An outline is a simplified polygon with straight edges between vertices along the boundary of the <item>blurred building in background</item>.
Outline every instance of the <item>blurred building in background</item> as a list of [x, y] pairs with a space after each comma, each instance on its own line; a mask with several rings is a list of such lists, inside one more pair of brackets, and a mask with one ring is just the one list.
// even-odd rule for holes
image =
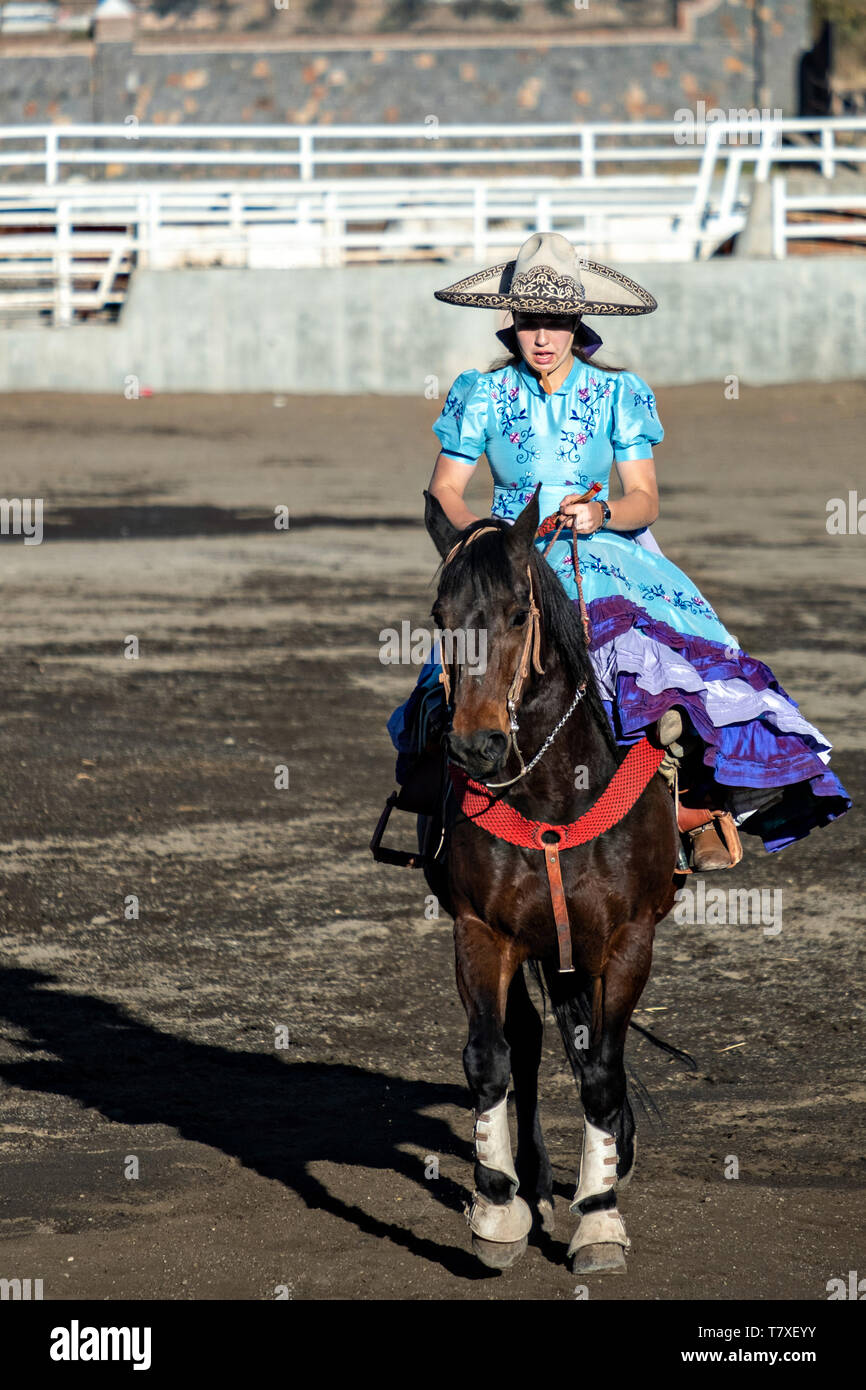
[[[729, 109], [759, 107], [799, 115], [804, 88], [803, 61], [816, 44], [816, 20], [859, 0], [662, 0], [287, 0], [161, 0], [133, 5], [126, 0], [65, 0], [10, 0], [0, 6], [0, 122], [120, 121], [129, 115], [154, 123], [345, 123], [416, 122], [432, 115], [447, 122], [665, 120], [686, 104]], [[834, 47], [826, 37], [815, 49], [805, 80], [808, 102], [834, 100], [825, 60]], [[840, 10], [843, 34], [858, 23]]]

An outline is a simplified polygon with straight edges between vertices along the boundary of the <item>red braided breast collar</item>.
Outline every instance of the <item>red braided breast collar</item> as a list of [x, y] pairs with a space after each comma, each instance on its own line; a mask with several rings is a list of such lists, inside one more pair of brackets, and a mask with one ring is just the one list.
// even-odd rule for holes
[[464, 815], [496, 837], [525, 848], [546, 849], [548, 844], [540, 838], [547, 831], [560, 837], [552, 843], [561, 850], [584, 844], [599, 836], [623, 819], [645, 789], [664, 757], [664, 749], [654, 748], [645, 737], [632, 747], [601, 796], [579, 819], [564, 826], [527, 819], [507, 802], [495, 800], [484, 785], [473, 780], [455, 764], [449, 764], [452, 781], [461, 797], [461, 809]]
[[[634, 805], [647, 786], [664, 758], [664, 749], [653, 747], [645, 737], [632, 747], [598, 800], [577, 820], [565, 825], [529, 820], [506, 802], [496, 800], [484, 785], [473, 780], [459, 767], [450, 762], [449, 772], [464, 815], [493, 836], [520, 847], [536, 849], [544, 852], [560, 954], [560, 972], [573, 971], [571, 952], [571, 932], [561, 875], [559, 851], [590, 842], [621, 821]], [[544, 834], [559, 837], [555, 840], [543, 841]]]

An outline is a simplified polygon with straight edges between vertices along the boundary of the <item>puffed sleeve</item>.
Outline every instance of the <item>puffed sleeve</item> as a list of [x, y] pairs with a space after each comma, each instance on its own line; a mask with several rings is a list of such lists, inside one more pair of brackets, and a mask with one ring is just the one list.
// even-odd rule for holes
[[452, 384], [440, 414], [431, 428], [440, 441], [442, 452], [449, 456], [474, 465], [485, 450], [487, 442], [487, 414], [489, 402], [488, 377], [474, 368], [460, 374]]
[[612, 441], [615, 461], [620, 462], [652, 457], [652, 446], [661, 442], [664, 436], [664, 431], [657, 415], [655, 397], [646, 382], [634, 373], [622, 372], [617, 375], [612, 411]]

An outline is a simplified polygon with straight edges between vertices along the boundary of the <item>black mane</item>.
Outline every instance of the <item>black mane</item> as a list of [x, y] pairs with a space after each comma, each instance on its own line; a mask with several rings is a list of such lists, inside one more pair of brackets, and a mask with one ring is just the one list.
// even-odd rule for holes
[[[534, 588], [541, 612], [543, 636], [556, 651], [574, 688], [586, 682], [585, 701], [609, 747], [616, 752], [617, 747], [608, 717], [597, 686], [584, 635], [578, 607], [569, 597], [553, 569], [533, 545], [529, 558]], [[504, 537], [510, 527], [499, 518], [488, 518], [472, 524], [464, 535], [486, 526], [494, 525], [497, 531], [484, 534], [461, 548], [446, 569], [439, 567], [440, 595], [450, 594], [468, 583], [485, 598], [501, 603], [504, 589], [503, 578], [510, 575], [511, 562], [505, 550]]]

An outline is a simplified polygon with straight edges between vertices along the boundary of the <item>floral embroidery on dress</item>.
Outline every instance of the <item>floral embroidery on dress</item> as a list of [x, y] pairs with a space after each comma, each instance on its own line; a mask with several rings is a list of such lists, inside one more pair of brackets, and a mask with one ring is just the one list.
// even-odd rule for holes
[[[616, 563], [607, 564], [599, 555], [591, 554], [580, 560], [584, 573], [601, 574], [616, 581], [626, 591], [638, 590], [644, 602], [653, 600], [664, 602], [680, 610], [716, 621], [720, 621], [709, 603], [697, 594], [687, 594], [676, 588], [669, 594], [661, 584], [634, 583]], [[555, 567], [556, 573], [562, 577], [573, 577], [573, 553], [569, 550]]]
[[[617, 565], [608, 565], [599, 556], [591, 554], [587, 557], [580, 560], [583, 572], [599, 573], [618, 580], [623, 587], [630, 590], [636, 587]], [[555, 568], [558, 574], [572, 576], [574, 571], [573, 556], [573, 550], [570, 544], [568, 550], [564, 552], [562, 558]]]
[[635, 407], [642, 406], [647, 410], [651, 418], [655, 418], [655, 396], [650, 392], [644, 396], [638, 392], [633, 392], [633, 403]]
[[491, 515], [511, 520], [532, 500], [538, 482], [531, 471], [524, 471], [518, 483], [512, 483], [509, 488], [496, 487], [494, 491], [494, 500], [491, 509]]
[[626, 587], [633, 588], [634, 584], [617, 564], [608, 565], [598, 556], [590, 555], [588, 568], [591, 572], [602, 573], [611, 578], [615, 578]]
[[577, 449], [588, 441], [586, 433], [563, 430], [560, 436], [560, 441], [555, 455], [558, 462], [572, 464], [579, 463], [581, 456]]
[[680, 590], [674, 589], [672, 593], [668, 593], [662, 584], [649, 584], [643, 583], [639, 585], [641, 596], [644, 600], [660, 600], [680, 609], [697, 615], [711, 618], [719, 621], [711, 605], [698, 594], [686, 595]]
[[490, 398], [493, 403], [500, 434], [517, 448], [515, 463], [521, 465], [535, 462], [539, 457], [539, 450], [527, 442], [535, 436], [532, 427], [522, 423], [527, 417], [526, 407], [522, 407], [518, 410], [515, 404], [519, 397], [519, 388], [507, 373], [500, 382], [490, 390]]
[[[588, 386], [580, 388], [576, 393], [581, 405], [572, 409], [570, 419], [577, 422], [580, 427], [579, 431], [572, 432], [572, 436], [581, 445], [594, 438], [597, 427], [601, 401], [610, 395], [611, 384], [604, 385], [591, 376]], [[567, 434], [563, 431], [563, 437]]]
[[465, 411], [465, 404], [459, 392], [452, 386], [444, 403], [440, 417], [443, 422], [453, 416], [455, 425], [459, 430]]

